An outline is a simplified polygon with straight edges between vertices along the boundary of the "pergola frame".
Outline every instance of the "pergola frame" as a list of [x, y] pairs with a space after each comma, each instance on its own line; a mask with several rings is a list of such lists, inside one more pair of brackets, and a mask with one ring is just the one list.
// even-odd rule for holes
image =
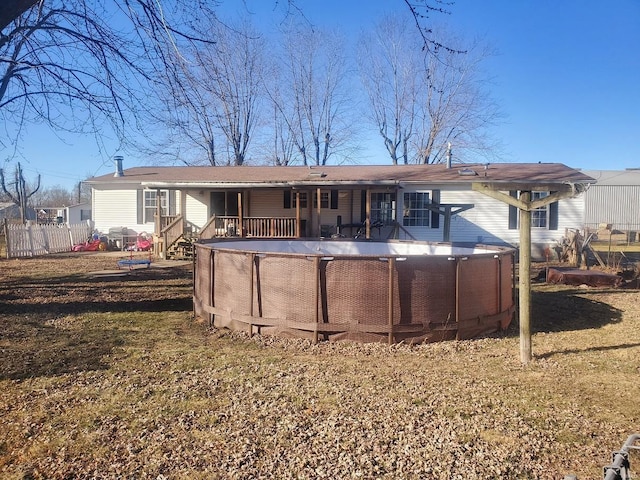
[[[520, 216], [519, 227], [519, 316], [520, 357], [523, 364], [528, 364], [532, 359], [531, 322], [531, 211], [543, 207], [562, 199], [573, 197], [585, 190], [585, 184], [555, 183], [531, 183], [473, 182], [472, 190], [484, 194], [509, 205], [518, 208]], [[554, 192], [542, 198], [532, 200], [532, 195], [534, 191]], [[518, 199], [503, 192], [516, 190], [520, 192]]]

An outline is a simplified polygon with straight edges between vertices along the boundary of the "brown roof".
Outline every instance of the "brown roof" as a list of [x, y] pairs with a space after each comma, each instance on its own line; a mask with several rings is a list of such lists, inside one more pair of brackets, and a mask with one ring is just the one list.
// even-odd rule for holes
[[86, 182], [93, 185], [104, 184], [114, 185], [135, 183], [150, 187], [173, 187], [188, 186], [201, 187], [227, 185], [261, 187], [288, 185], [292, 186], [317, 185], [383, 185], [403, 183], [436, 184], [449, 183], [453, 184], [484, 183], [523, 184], [540, 185], [596, 183], [594, 179], [574, 169], [558, 163], [497, 163], [493, 164], [455, 164], [449, 169], [444, 164], [426, 165], [395, 165], [302, 166], [221, 166], [135, 167], [124, 170], [124, 176], [116, 177], [112, 174], [91, 178]]

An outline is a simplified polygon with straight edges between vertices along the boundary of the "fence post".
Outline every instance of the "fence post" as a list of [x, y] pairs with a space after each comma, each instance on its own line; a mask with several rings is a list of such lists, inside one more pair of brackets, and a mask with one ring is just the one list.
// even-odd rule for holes
[[6, 259], [10, 258], [10, 240], [9, 236], [8, 219], [4, 217], [3, 222], [3, 229], [5, 237], [6, 253]]
[[73, 236], [72, 229], [70, 224], [66, 224], [66, 226], [68, 234], [70, 244], [69, 245], [69, 250], [70, 252], [73, 248]]
[[27, 234], [29, 242], [29, 249], [31, 253], [31, 256], [34, 256], [34, 246], [32, 229], [32, 225], [31, 225], [27, 223], [26, 226], [27, 230]]

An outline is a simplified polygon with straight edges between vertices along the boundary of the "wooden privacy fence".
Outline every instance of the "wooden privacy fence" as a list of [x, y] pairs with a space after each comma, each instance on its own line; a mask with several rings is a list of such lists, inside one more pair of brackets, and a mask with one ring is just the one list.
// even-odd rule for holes
[[71, 251], [74, 245], [86, 242], [91, 234], [91, 227], [87, 224], [77, 224], [73, 225], [59, 224], [31, 225], [5, 223], [4, 228], [6, 243], [7, 258], [29, 257], [41, 255]]

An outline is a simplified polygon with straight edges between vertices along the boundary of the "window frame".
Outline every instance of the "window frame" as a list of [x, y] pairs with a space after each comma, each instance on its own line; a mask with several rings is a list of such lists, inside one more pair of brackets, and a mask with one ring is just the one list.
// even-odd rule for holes
[[[155, 223], [155, 214], [157, 210], [157, 203], [158, 189], [144, 189], [143, 192], [142, 198], [143, 224]], [[169, 215], [169, 190], [164, 190], [159, 190], [161, 201], [161, 215], [165, 216]], [[147, 205], [148, 195], [153, 194], [153, 205]]]
[[[433, 198], [433, 190], [416, 190], [418, 191], [406, 192], [403, 193], [403, 208], [402, 223], [403, 227], [413, 227], [430, 228], [432, 223], [432, 211], [425, 206], [431, 205]], [[411, 205], [411, 197], [421, 198], [419, 205], [420, 208], [416, 208]], [[411, 211], [421, 212], [421, 215], [411, 215]]]
[[371, 222], [381, 221], [386, 226], [391, 226], [395, 225], [396, 217], [396, 206], [397, 198], [395, 192], [371, 192]]
[[[549, 229], [549, 224], [550, 205], [549, 204], [537, 208], [531, 211], [531, 229], [542, 229], [546, 230]], [[543, 191], [532, 191], [531, 194], [531, 201], [541, 199], [549, 196], [549, 192]], [[544, 225], [540, 225], [543, 221]]]

